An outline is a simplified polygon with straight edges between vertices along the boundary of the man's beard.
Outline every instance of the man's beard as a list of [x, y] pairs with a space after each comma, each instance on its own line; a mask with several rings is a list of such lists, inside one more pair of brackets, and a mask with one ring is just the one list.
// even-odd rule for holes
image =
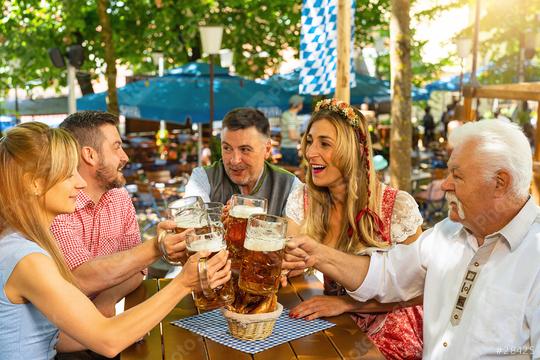
[[126, 182], [125, 178], [121, 173], [116, 170], [113, 172], [102, 163], [100, 163], [96, 172], [96, 177], [97, 181], [101, 184], [106, 191], [116, 188], [120, 188], [124, 186]]
[[452, 202], [456, 204], [458, 216], [461, 220], [465, 220], [465, 216], [462, 203], [459, 200], [456, 196], [454, 192], [446, 192], [445, 195], [449, 207], [448, 211], [450, 215], [451, 210], [452, 212], [450, 203]]

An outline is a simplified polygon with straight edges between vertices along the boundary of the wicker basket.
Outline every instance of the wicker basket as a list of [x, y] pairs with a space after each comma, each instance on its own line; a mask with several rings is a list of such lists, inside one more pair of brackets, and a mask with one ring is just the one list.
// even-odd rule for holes
[[269, 313], [255, 314], [239, 314], [228, 310], [222, 307], [223, 316], [227, 319], [230, 332], [233, 337], [245, 340], [259, 340], [264, 339], [271, 335], [276, 321], [283, 311], [283, 306], [279, 303], [277, 303], [277, 309], [274, 311]]

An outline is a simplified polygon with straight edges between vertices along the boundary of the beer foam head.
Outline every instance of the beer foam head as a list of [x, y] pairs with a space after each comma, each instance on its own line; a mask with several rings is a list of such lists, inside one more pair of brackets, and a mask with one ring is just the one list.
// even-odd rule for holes
[[217, 235], [214, 237], [208, 237], [204, 239], [194, 241], [188, 244], [187, 245], [187, 249], [192, 252], [207, 251], [214, 252], [218, 252], [225, 248], [225, 244], [222, 237]]
[[242, 218], [247, 219], [250, 215], [255, 214], [264, 214], [267, 212], [261, 207], [253, 207], [245, 205], [236, 205], [231, 209], [230, 214], [232, 216], [238, 218]]
[[244, 245], [247, 250], [256, 251], [267, 252], [274, 251], [278, 251], [284, 248], [285, 240], [283, 237], [263, 237], [265, 238], [257, 237], [252, 237], [248, 235], [245, 240]]

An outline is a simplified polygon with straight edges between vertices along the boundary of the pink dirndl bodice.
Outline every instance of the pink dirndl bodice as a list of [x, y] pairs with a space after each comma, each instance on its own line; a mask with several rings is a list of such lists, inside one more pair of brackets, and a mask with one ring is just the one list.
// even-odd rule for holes
[[[380, 313], [376, 314], [364, 313], [354, 313], [351, 315], [357, 324], [368, 336], [383, 354], [388, 359], [404, 360], [417, 359], [422, 359], [423, 339], [423, 310], [422, 306], [412, 306], [410, 307], [400, 308], [388, 313]], [[391, 222], [394, 205], [398, 190], [386, 187], [383, 194], [381, 209], [381, 218], [384, 224], [384, 234], [386, 239], [391, 239]], [[345, 289], [339, 284], [325, 275], [324, 278], [324, 291], [325, 295], [336, 296], [346, 295]]]

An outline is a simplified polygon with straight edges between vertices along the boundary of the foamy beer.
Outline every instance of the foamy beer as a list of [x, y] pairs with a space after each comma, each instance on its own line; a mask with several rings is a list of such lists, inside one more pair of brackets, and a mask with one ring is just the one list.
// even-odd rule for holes
[[175, 221], [176, 225], [175, 232], [180, 233], [190, 228], [194, 228], [197, 233], [203, 233], [208, 232], [210, 223], [208, 217], [202, 198], [198, 196], [192, 196], [180, 199], [170, 203], [168, 207], [171, 219]]
[[234, 291], [231, 280], [215, 289], [209, 288], [206, 270], [206, 260], [212, 257], [222, 250], [226, 248], [226, 244], [223, 237], [223, 229], [216, 228], [214, 231], [208, 230], [204, 233], [199, 234], [191, 232], [186, 235], [186, 246], [189, 256], [201, 251], [209, 251], [210, 255], [206, 258], [199, 259], [199, 276], [201, 283], [202, 292], [193, 292], [193, 298], [198, 309], [207, 310], [218, 308], [230, 304], [234, 301]]
[[287, 230], [287, 221], [283, 218], [271, 215], [257, 214], [249, 217], [244, 245], [239, 281], [239, 287], [243, 290], [252, 294], [265, 295], [277, 292], [278, 288], [284, 252], [285, 242], [285, 238]]
[[246, 230], [249, 216], [253, 214], [265, 214], [267, 211], [267, 200], [248, 196], [238, 195], [236, 194], [231, 197], [231, 205], [228, 217], [228, 222], [225, 237], [227, 245], [231, 255], [232, 266], [233, 270], [239, 271], [242, 257], [242, 252], [246, 235]]

